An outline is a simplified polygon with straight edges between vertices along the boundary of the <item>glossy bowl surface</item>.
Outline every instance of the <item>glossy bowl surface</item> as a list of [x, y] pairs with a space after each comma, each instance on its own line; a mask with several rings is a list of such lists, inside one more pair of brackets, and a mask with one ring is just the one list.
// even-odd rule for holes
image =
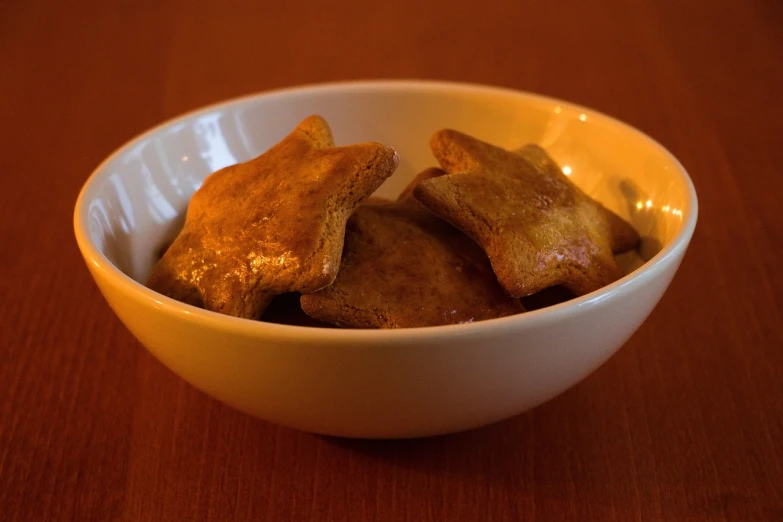
[[[507, 418], [544, 402], [575, 384], [609, 358], [645, 320], [671, 281], [689, 244], [697, 219], [697, 198], [692, 184], [682, 165], [658, 143], [635, 129], [595, 111], [550, 98], [494, 87], [423, 81], [369, 81], [310, 86], [253, 95], [204, 108], [165, 123], [130, 141], [104, 161], [88, 179], [76, 203], [74, 222], [77, 243], [94, 278], [112, 309], [144, 346], [173, 371], [203, 391], [247, 413], [294, 428], [331, 435], [379, 438], [427, 436], [474, 428]], [[638, 253], [619, 257], [627, 276], [598, 291], [563, 304], [511, 317], [462, 325], [396, 330], [348, 330], [296, 327], [234, 318], [187, 306], [143, 287], [160, 247], [179, 230], [189, 198], [209, 173], [264, 152], [309, 114], [322, 114], [331, 125], [338, 145], [373, 140], [398, 149], [401, 167], [377, 192], [394, 198], [416, 173], [435, 164], [428, 145], [431, 135], [440, 128], [454, 128], [508, 149], [534, 141], [546, 148], [578, 186], [632, 223], [644, 238]]]

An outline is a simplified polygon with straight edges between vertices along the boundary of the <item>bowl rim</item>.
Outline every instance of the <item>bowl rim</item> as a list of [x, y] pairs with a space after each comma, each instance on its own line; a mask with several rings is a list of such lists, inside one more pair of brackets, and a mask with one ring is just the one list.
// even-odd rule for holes
[[[262, 91], [232, 98], [199, 107], [168, 119], [130, 139], [116, 149], [94, 169], [81, 188], [74, 209], [74, 230], [78, 246], [89, 267], [130, 297], [169, 315], [176, 315], [191, 323], [255, 337], [328, 341], [387, 341], [412, 340], [425, 336], [472, 336], [498, 333], [551, 323], [633, 290], [653, 278], [686, 250], [694, 231], [698, 215], [698, 201], [694, 185], [687, 171], [675, 156], [657, 141], [639, 129], [594, 109], [556, 98], [516, 89], [475, 83], [414, 79], [381, 79], [314, 83]], [[96, 246], [89, 233], [87, 194], [106, 173], [105, 167], [149, 137], [196, 117], [261, 98], [359, 89], [364, 92], [399, 91], [480, 93], [522, 97], [586, 114], [590, 117], [634, 134], [656, 146], [675, 165], [687, 188], [687, 203], [683, 209], [681, 226], [672, 239], [654, 256], [633, 272], [598, 290], [559, 304], [514, 315], [462, 324], [389, 329], [323, 328], [272, 323], [230, 316], [189, 305], [155, 292], [119, 270]]]

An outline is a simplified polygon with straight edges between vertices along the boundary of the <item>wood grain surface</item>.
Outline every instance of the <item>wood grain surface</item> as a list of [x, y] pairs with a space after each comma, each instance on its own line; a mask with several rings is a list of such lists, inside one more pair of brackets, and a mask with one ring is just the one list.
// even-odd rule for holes
[[[655, 0], [444, 2], [413, 0], [356, 3], [347, 1], [211, 2], [205, 0], [113, 1], [3, 0], [0, 4], [0, 396], [0, 520], [51, 521], [302, 520], [552, 520], [783, 521], [783, 66], [783, 3], [778, 0], [660, 2]], [[451, 436], [402, 442], [346, 441], [295, 432], [240, 414], [189, 386], [153, 359], [124, 328], [100, 296], [75, 246], [71, 217], [78, 190], [93, 168], [111, 151], [136, 134], [178, 113], [232, 96], [302, 83], [379, 77], [448, 79], [493, 84], [539, 92], [594, 107], [639, 127], [669, 148], [690, 171], [700, 198], [700, 221], [684, 264], [657, 309], [621, 351], [581, 384], [537, 409], [491, 427]]]

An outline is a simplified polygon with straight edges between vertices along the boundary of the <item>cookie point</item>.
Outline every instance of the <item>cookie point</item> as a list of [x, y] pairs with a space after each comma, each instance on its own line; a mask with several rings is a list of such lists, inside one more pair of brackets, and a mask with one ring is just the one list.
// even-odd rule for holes
[[391, 159], [392, 162], [395, 168], [399, 165], [399, 155], [395, 148], [387, 147], [387, 150], [390, 150], [392, 154]]
[[309, 137], [313, 141], [326, 146], [334, 146], [332, 134], [330, 127], [326, 120], [320, 115], [314, 114], [304, 119], [297, 125], [296, 129]]
[[539, 145], [534, 143], [530, 143], [523, 146], [519, 151], [523, 153], [528, 152], [537, 154], [548, 155], [545, 149], [544, 149]]
[[317, 114], [312, 114], [300, 122], [299, 126], [322, 127], [329, 129], [328, 124], [325, 119], [321, 116]]
[[434, 148], [448, 138], [451, 132], [451, 129], [442, 129], [437, 131], [431, 136], [430, 141], [430, 145]]
[[375, 142], [369, 144], [371, 148], [369, 150], [374, 150], [377, 158], [379, 158], [382, 164], [391, 171], [389, 175], [394, 172], [399, 165], [399, 154], [394, 148]]

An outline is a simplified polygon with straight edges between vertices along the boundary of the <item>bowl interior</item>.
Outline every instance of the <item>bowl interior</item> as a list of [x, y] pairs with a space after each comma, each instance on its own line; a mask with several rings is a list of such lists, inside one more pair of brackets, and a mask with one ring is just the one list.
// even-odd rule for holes
[[157, 258], [157, 252], [179, 231], [189, 199], [207, 175], [223, 167], [258, 156], [292, 130], [306, 115], [321, 114], [330, 124], [338, 145], [374, 140], [396, 148], [401, 158], [398, 170], [379, 190], [377, 195], [394, 198], [417, 172], [436, 164], [428, 146], [431, 135], [440, 128], [454, 128], [501, 147], [514, 148], [533, 142], [545, 147], [573, 181], [593, 197], [632, 223], [644, 238], [640, 251], [617, 259], [628, 273], [658, 252], [676, 236], [693, 205], [689, 183], [676, 160], [648, 137], [604, 115], [555, 100], [502, 89], [426, 82], [371, 82], [294, 89], [238, 99], [198, 111], [164, 124], [127, 144], [100, 166], [86, 186], [76, 218], [82, 220], [90, 241], [110, 262], [136, 281], [144, 282]]

